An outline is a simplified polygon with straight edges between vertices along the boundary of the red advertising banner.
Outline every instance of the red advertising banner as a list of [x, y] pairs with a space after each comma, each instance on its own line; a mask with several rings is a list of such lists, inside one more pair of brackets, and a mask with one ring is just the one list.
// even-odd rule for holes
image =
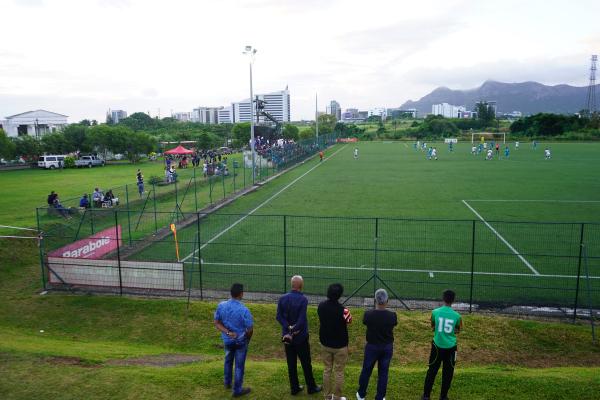
[[339, 143], [345, 143], [358, 142], [358, 138], [353, 137], [351, 138], [338, 138], [337, 141]]
[[112, 227], [96, 233], [92, 236], [78, 241], [48, 253], [49, 257], [75, 258], [90, 259], [99, 259], [104, 255], [118, 248], [117, 247], [116, 233], [118, 236], [119, 240], [118, 244], [121, 245], [121, 225], [118, 225], [116, 229]]

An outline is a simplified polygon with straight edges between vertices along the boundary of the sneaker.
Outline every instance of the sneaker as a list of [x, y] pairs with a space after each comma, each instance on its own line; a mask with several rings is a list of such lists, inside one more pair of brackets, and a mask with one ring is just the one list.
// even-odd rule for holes
[[313, 388], [309, 388], [307, 391], [308, 394], [313, 394], [318, 393], [322, 391], [322, 386], [321, 386], [318, 385]]
[[239, 393], [235, 393], [234, 392], [233, 397], [240, 397], [250, 393], [251, 391], [252, 390], [248, 387], [244, 388], [242, 388], [242, 389]]
[[299, 385], [297, 388], [293, 389], [291, 389], [291, 395], [293, 395], [294, 396], [303, 391], [304, 388], [303, 385]]
[[365, 398], [361, 397], [357, 391], [356, 394], [356, 399], [359, 400], [365, 400]]

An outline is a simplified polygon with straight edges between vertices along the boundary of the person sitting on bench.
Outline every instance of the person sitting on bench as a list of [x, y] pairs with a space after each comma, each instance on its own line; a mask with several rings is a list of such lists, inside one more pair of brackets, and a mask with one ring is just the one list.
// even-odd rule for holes
[[100, 191], [100, 189], [96, 187], [92, 196], [92, 198], [94, 205], [96, 208], [100, 208], [102, 206], [103, 196], [104, 198], [102, 191]]

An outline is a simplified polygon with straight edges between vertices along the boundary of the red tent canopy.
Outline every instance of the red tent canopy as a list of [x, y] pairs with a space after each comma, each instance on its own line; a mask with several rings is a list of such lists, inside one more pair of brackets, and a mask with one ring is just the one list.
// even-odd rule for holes
[[187, 149], [180, 145], [177, 147], [164, 152], [164, 154], [177, 155], [192, 154], [195, 153], [191, 150]]

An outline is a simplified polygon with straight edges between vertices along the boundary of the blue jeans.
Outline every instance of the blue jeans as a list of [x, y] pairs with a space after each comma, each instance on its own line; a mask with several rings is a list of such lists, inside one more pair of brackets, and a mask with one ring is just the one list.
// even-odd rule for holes
[[393, 344], [378, 345], [366, 343], [364, 354], [364, 358], [362, 370], [359, 379], [359, 386], [358, 393], [362, 399], [366, 396], [367, 392], [368, 383], [376, 362], [378, 365], [378, 372], [377, 393], [374, 400], [382, 400], [386, 394], [388, 379], [388, 372], [393, 352]]
[[235, 372], [233, 386], [233, 393], [236, 394], [240, 393], [242, 389], [247, 349], [247, 342], [241, 343], [225, 344], [224, 377], [224, 384], [228, 386], [232, 384], [232, 379], [234, 362], [235, 360]]

